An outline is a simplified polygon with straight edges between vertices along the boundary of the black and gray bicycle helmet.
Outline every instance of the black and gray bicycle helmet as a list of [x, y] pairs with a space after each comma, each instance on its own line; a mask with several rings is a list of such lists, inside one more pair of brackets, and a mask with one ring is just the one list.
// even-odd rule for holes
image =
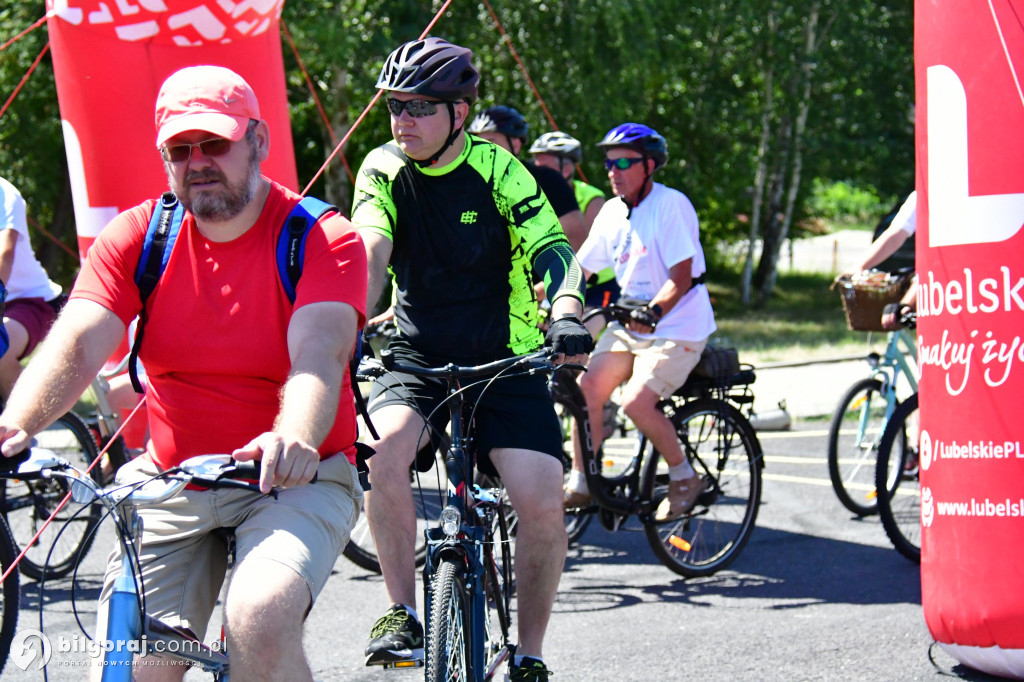
[[635, 123], [624, 123], [610, 130], [597, 146], [605, 149], [619, 147], [631, 148], [640, 153], [645, 157], [654, 159], [656, 163], [655, 170], [664, 166], [668, 159], [667, 143], [663, 137], [650, 127]]
[[458, 46], [436, 37], [429, 37], [422, 40], [412, 41], [404, 44], [392, 52], [385, 61], [376, 85], [377, 89], [421, 95], [447, 101], [465, 100], [471, 104], [478, 96], [479, 73], [472, 63], [472, 52], [467, 48]]
[[529, 127], [525, 119], [520, 112], [510, 106], [499, 105], [487, 109], [477, 115], [467, 128], [468, 132], [474, 134], [485, 132], [497, 132], [503, 134], [510, 139], [520, 139], [524, 145], [528, 141], [529, 133]]
[[450, 127], [449, 135], [440, 149], [427, 160], [414, 160], [419, 166], [432, 166], [456, 140], [462, 128], [455, 126], [455, 103], [461, 101], [471, 104], [478, 96], [479, 73], [472, 63], [472, 51], [436, 37], [428, 38], [405, 43], [391, 53], [385, 61], [376, 85], [377, 89], [425, 96], [441, 100], [446, 103], [449, 115]]
[[578, 164], [582, 163], [582, 155], [581, 144], [578, 140], [564, 132], [556, 131], [543, 134], [534, 141], [529, 150], [529, 154], [550, 154], [562, 158], [570, 159], [573, 163]]

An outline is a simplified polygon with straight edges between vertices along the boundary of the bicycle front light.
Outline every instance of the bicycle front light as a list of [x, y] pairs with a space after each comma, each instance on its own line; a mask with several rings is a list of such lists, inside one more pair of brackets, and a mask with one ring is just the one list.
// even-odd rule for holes
[[447, 506], [442, 511], [440, 517], [440, 524], [443, 532], [450, 538], [454, 538], [458, 533], [461, 523], [461, 516], [459, 512], [455, 507]]

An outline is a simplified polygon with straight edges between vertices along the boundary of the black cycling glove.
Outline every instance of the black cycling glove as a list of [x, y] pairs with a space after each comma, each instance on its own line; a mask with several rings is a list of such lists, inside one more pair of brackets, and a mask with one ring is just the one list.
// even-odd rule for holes
[[546, 345], [550, 346], [554, 353], [561, 353], [567, 356], [586, 354], [592, 351], [594, 347], [594, 340], [578, 318], [570, 317], [562, 317], [550, 323], [545, 338]]
[[661, 317], [660, 306], [646, 306], [634, 309], [630, 313], [630, 318], [634, 321], [652, 328], [655, 328]]

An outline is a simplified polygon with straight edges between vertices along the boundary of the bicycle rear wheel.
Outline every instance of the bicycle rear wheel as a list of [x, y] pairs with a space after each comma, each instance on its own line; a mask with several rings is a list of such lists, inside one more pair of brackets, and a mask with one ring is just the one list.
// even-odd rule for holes
[[[710, 575], [728, 566], [738, 557], [753, 531], [758, 512], [762, 489], [761, 471], [763, 464], [761, 447], [749, 422], [735, 407], [720, 399], [701, 398], [688, 403], [671, 415], [682, 450], [697, 473], [705, 478], [707, 486], [691, 513], [673, 521], [658, 523], [649, 515], [642, 519], [648, 540], [656, 556], [674, 572], [689, 577]], [[669, 483], [668, 468], [661, 454], [648, 444], [643, 474], [642, 496], [651, 501], [653, 511], [667, 493]]]
[[[574, 427], [582, 422], [584, 412], [567, 398], [559, 394], [553, 396], [556, 413], [559, 419], [563, 440], [563, 463], [565, 467], [563, 485], [568, 483], [574, 453], [573, 446], [573, 435]], [[579, 509], [566, 509], [564, 515], [564, 521], [570, 546], [580, 539], [591, 521], [593, 515], [591, 511]], [[582, 396], [576, 387], [574, 397], [582, 401]]]
[[[19, 576], [18, 571], [12, 571], [4, 581], [0, 593], [0, 641], [0, 671], [1, 673], [9, 655], [18, 620], [19, 604]], [[5, 521], [0, 517], [0, 575], [7, 572], [12, 565], [18, 553], [18, 549]]]
[[877, 379], [864, 379], [854, 384], [841, 399], [832, 417], [828, 438], [828, 470], [835, 494], [843, 506], [858, 516], [874, 515], [878, 512], [874, 486], [874, 472], [878, 454], [878, 447], [885, 425], [888, 402], [882, 391], [882, 382]]
[[[21, 572], [33, 580], [60, 578], [71, 572], [81, 556], [87, 552], [95, 537], [94, 530], [102, 512], [96, 504], [84, 507], [70, 499], [67, 503], [25, 555], [19, 565]], [[7, 480], [3, 482], [0, 505], [18, 547], [24, 547], [34, 536], [69, 492], [70, 485], [62, 477], [32, 481]], [[49, 427], [37, 435], [33, 447], [48, 450], [76, 466], [84, 468], [90, 465], [97, 455], [94, 439], [88, 428], [76, 414], [69, 412], [60, 417]], [[102, 473], [98, 464], [90, 474], [95, 481], [100, 482]]]
[[900, 405], [892, 415], [881, 439], [876, 470], [876, 487], [878, 491], [878, 508], [883, 527], [896, 549], [913, 562], [920, 563], [921, 553], [921, 494], [918, 465], [919, 442], [918, 397], [916, 393]]
[[512, 545], [504, 507], [500, 506], [496, 510], [492, 524], [490, 544], [484, 546], [485, 648], [485, 672], [482, 679], [491, 679], [496, 670], [510, 655], [509, 639], [511, 630], [511, 601], [514, 590], [514, 578], [512, 568]]
[[428, 652], [426, 674], [427, 682], [470, 682], [477, 679], [472, 670], [472, 619], [468, 593], [462, 573], [462, 568], [452, 557], [441, 560], [431, 582], [432, 605], [427, 626], [427, 636]]

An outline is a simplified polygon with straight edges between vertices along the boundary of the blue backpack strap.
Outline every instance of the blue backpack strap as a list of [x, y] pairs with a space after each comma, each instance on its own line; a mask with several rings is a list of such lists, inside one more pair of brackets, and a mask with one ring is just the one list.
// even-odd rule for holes
[[276, 251], [276, 258], [281, 282], [290, 301], [294, 304], [297, 284], [301, 276], [304, 259], [306, 238], [313, 224], [327, 212], [332, 210], [337, 211], [336, 207], [314, 197], [304, 197], [291, 211], [279, 236]]
[[134, 278], [139, 290], [142, 306], [129, 358], [128, 369], [133, 388], [138, 394], [144, 392], [138, 377], [137, 364], [139, 351], [144, 334], [145, 323], [147, 319], [146, 303], [166, 267], [184, 217], [184, 208], [172, 192], [166, 192], [161, 197], [153, 212], [147, 230], [141, 254]]

